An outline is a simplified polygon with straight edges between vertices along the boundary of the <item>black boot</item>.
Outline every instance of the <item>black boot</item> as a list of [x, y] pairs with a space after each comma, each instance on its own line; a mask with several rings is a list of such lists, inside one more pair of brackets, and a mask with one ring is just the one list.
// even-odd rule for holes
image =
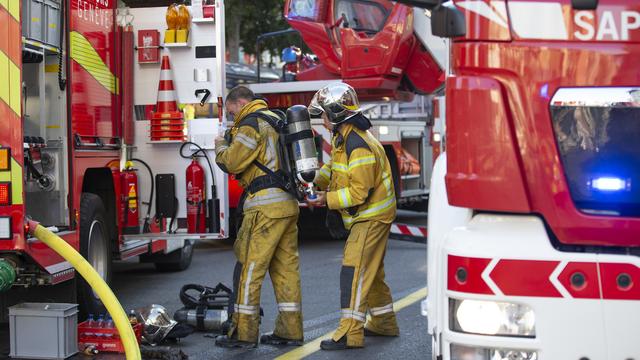
[[215, 345], [220, 347], [227, 348], [234, 348], [249, 349], [256, 348], [257, 344], [252, 342], [242, 341], [235, 338], [230, 338], [226, 335], [222, 335], [217, 337], [215, 341]]
[[376, 331], [369, 330], [369, 329], [365, 327], [364, 330], [364, 335], [368, 337], [397, 337], [400, 335], [387, 335], [375, 332]]
[[356, 347], [347, 345], [347, 341], [346, 336], [344, 336], [337, 342], [332, 339], [324, 340], [320, 343], [320, 347], [322, 350], [326, 350], [330, 351], [335, 350], [339, 350], [354, 349], [359, 347]]
[[300, 346], [303, 344], [303, 340], [297, 340], [280, 337], [274, 334], [265, 334], [260, 337], [260, 343], [263, 344], [273, 345], [296, 346]]

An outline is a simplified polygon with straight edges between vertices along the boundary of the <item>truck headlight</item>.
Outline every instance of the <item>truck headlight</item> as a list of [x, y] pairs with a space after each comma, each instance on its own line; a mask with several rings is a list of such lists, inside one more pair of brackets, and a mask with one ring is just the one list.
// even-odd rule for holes
[[451, 344], [451, 360], [538, 360], [537, 353], [538, 352], [532, 351], [509, 349], [498, 349], [478, 347], [464, 346], [455, 344]]
[[528, 305], [505, 302], [500, 302], [476, 300], [466, 300], [450, 299], [450, 324], [451, 330], [461, 332], [486, 335], [529, 337], [535, 337], [535, 318], [533, 310]]

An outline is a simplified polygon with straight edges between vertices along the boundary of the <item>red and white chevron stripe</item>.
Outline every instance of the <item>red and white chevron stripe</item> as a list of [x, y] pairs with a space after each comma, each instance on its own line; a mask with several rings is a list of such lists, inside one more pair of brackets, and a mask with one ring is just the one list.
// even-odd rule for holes
[[391, 229], [391, 234], [395, 234], [400, 235], [418, 237], [427, 237], [427, 229], [426, 227], [397, 223], [393, 223]]
[[[640, 267], [631, 263], [599, 262], [585, 261], [517, 259], [466, 257], [448, 254], [447, 288], [452, 291], [488, 295], [591, 299], [622, 300], [640, 300]], [[459, 277], [461, 272], [465, 274], [464, 278]]]

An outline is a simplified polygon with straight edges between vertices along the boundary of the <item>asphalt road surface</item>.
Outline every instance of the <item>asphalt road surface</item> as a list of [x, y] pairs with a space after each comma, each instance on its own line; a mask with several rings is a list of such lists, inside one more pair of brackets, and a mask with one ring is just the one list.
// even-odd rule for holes
[[[233, 350], [217, 348], [214, 344], [214, 340], [203, 333], [194, 333], [175, 346], [188, 355], [190, 359], [272, 359], [280, 356], [284, 359], [336, 359], [348, 356], [354, 359], [430, 359], [431, 341], [427, 333], [426, 318], [420, 315], [420, 302], [426, 294], [426, 245], [417, 243], [393, 240], [389, 241], [385, 262], [386, 279], [392, 291], [396, 309], [401, 308], [397, 313], [401, 336], [397, 338], [367, 338], [365, 348], [336, 352], [320, 351], [318, 346], [319, 338], [332, 333], [339, 321], [339, 276], [344, 242], [325, 239], [313, 239], [301, 238], [300, 257], [304, 326], [306, 346], [300, 347], [278, 347], [261, 345], [255, 350]], [[164, 305], [172, 314], [182, 306], [178, 297], [181, 286], [187, 283], [196, 283], [214, 287], [219, 281], [231, 287], [233, 268], [235, 261], [231, 246], [220, 242], [202, 242], [197, 245], [191, 267], [187, 271], [171, 273], [157, 273], [152, 264], [140, 264], [134, 261], [115, 264], [112, 288], [126, 310], [154, 303]], [[267, 276], [262, 288], [261, 306], [265, 310], [260, 332], [265, 333], [273, 330], [277, 308], [270, 280]], [[426, 225], [426, 213], [401, 212], [398, 221], [404, 223]], [[93, 359], [121, 359], [125, 356], [107, 356], [100, 354]]]

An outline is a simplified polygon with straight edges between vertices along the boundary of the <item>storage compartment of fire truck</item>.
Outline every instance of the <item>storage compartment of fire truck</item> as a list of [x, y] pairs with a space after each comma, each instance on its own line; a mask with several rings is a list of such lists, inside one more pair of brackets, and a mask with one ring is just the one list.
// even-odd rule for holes
[[425, 164], [425, 140], [422, 132], [414, 131], [402, 131], [400, 143], [400, 148], [396, 148], [396, 152], [399, 162], [398, 166], [403, 196], [412, 196], [415, 194], [420, 195], [424, 189], [423, 164]]
[[[25, 27], [22, 34], [27, 36], [23, 43], [23, 80], [22, 84], [23, 100], [23, 112], [24, 160], [25, 167], [24, 176], [25, 183], [24, 188], [25, 195], [26, 215], [40, 222], [44, 225], [62, 228], [69, 226], [69, 215], [66, 197], [68, 193], [68, 177], [66, 91], [64, 81], [59, 71], [59, 48], [45, 44], [36, 40], [46, 40], [47, 36], [35, 38], [28, 37], [37, 33], [32, 29]], [[59, 19], [51, 15], [50, 23], [57, 24]], [[49, 34], [50, 43], [57, 44]], [[38, 7], [32, 6], [33, 11]]]

